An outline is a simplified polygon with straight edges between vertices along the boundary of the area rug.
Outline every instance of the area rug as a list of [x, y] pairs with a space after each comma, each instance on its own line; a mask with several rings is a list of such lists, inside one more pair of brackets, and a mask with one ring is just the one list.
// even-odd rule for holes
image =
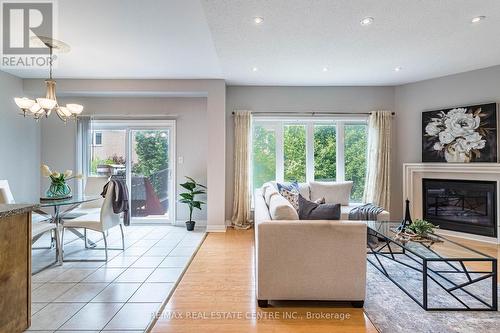
[[[425, 332], [456, 333], [471, 333], [476, 332], [487, 333], [500, 332], [500, 313], [496, 311], [425, 311], [416, 303], [374, 267], [371, 263], [367, 263], [367, 297], [364, 308], [366, 314], [378, 330], [383, 333]], [[404, 282], [408, 289], [414, 291], [416, 296], [422, 289], [422, 275], [410, 269], [403, 269], [398, 265], [386, 260], [383, 264], [394, 273], [398, 282]], [[429, 304], [435, 306], [440, 305], [457, 306], [456, 301], [444, 294], [438, 286], [431, 283], [428, 292], [434, 296], [429, 300]], [[468, 291], [488, 299], [488, 290], [491, 294], [491, 279], [483, 283], [468, 287]], [[470, 303], [474, 301], [469, 299]]]

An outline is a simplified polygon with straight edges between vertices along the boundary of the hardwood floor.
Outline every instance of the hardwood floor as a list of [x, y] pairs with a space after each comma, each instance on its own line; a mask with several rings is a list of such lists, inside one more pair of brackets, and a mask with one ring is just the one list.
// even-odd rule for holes
[[[304, 303], [290, 302], [274, 303], [266, 309], [257, 308], [255, 297], [254, 281], [253, 230], [236, 230], [230, 229], [225, 233], [210, 233], [201, 247], [152, 330], [152, 332], [232, 332], [274, 332], [327, 332], [332, 333], [377, 332], [362, 310], [353, 308], [348, 304], [309, 302]], [[318, 318], [312, 319], [311, 315]]]
[[[273, 303], [268, 309], [261, 309], [256, 306], [254, 283], [253, 230], [246, 231], [229, 229], [226, 233], [210, 233], [196, 255], [177, 288], [153, 328], [151, 332], [274, 332], [378, 332], [361, 309], [354, 309], [348, 304], [309, 302], [304, 303], [290, 302]], [[455, 238], [454, 240], [491, 256], [499, 258], [500, 246]], [[455, 248], [442, 247], [441, 250], [452, 255], [457, 255]], [[311, 319], [311, 315], [322, 316], [320, 314], [334, 316], [330, 318]]]

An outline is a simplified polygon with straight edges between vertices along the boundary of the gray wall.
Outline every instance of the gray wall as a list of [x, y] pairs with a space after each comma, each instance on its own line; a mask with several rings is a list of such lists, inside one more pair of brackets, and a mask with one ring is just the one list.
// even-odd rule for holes
[[[79, 103], [85, 106], [84, 114], [99, 116], [105, 115], [126, 117], [131, 115], [137, 117], [152, 115], [163, 115], [176, 120], [176, 152], [178, 157], [182, 156], [184, 160], [182, 164], [177, 163], [176, 175], [178, 184], [184, 181], [184, 176], [190, 176], [205, 184], [207, 180], [207, 137], [208, 133], [207, 126], [206, 98], [150, 98], [116, 97], [112, 98], [102, 97], [59, 98], [60, 105], [72, 102]], [[74, 122], [69, 122], [65, 125], [54, 115], [48, 121], [44, 121], [42, 128], [42, 161], [59, 170], [75, 169], [76, 126]], [[189, 215], [185, 205], [177, 203], [177, 220], [186, 220]], [[201, 211], [196, 211], [194, 216], [199, 222], [207, 219], [206, 207]], [[42, 181], [42, 189], [46, 188], [48, 182]], [[178, 186], [177, 193], [182, 189]]]
[[226, 94], [226, 135], [227, 139], [226, 152], [226, 220], [231, 217], [233, 195], [234, 149], [234, 127], [231, 113], [235, 110], [246, 110], [272, 112], [328, 111], [347, 112], [368, 112], [374, 110], [395, 110], [394, 103], [394, 87], [287, 87], [265, 86], [228, 86]]
[[397, 113], [395, 130], [397, 142], [394, 146], [396, 161], [396, 168], [393, 173], [392, 182], [392, 195], [401, 202], [396, 206], [394, 204], [390, 211], [401, 215], [402, 209], [402, 168], [404, 162], [421, 162], [421, 115], [422, 111], [449, 107], [460, 106], [490, 102], [500, 102], [500, 66], [488, 68], [404, 85], [395, 88], [395, 109]]
[[22, 80], [4, 72], [0, 71], [0, 179], [4, 179], [8, 180], [15, 199], [17, 202], [35, 202], [39, 197], [40, 144], [40, 124], [35, 122], [32, 118], [24, 118], [19, 115], [19, 111], [12, 97], [24, 97]]

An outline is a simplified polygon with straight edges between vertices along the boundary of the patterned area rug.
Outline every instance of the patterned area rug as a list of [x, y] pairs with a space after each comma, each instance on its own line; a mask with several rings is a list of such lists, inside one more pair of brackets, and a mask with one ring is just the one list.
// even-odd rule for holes
[[[454, 333], [456, 332], [465, 333], [482, 332], [480, 333], [500, 332], [500, 312], [486, 311], [425, 311], [416, 303], [374, 267], [371, 263], [367, 263], [367, 297], [364, 308], [367, 315], [381, 333], [426, 332]], [[404, 284], [417, 299], [421, 300], [422, 280], [421, 274], [415, 271], [394, 263], [390, 259], [383, 262], [386, 268], [395, 275], [397, 281]], [[431, 282], [429, 286], [429, 306], [458, 306], [459, 304], [436, 284]], [[476, 295], [480, 295], [482, 299], [491, 302], [491, 288], [491, 279], [487, 279], [476, 285], [467, 287], [467, 290]], [[462, 296], [466, 297], [468, 305], [480, 306], [480, 303], [469, 297], [467, 299], [467, 294], [462, 292]]]

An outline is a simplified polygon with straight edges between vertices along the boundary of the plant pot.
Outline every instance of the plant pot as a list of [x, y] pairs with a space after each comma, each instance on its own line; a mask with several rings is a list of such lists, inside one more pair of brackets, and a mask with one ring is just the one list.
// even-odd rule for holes
[[187, 231], [193, 231], [195, 226], [195, 221], [187, 221], [185, 222], [186, 224]]

